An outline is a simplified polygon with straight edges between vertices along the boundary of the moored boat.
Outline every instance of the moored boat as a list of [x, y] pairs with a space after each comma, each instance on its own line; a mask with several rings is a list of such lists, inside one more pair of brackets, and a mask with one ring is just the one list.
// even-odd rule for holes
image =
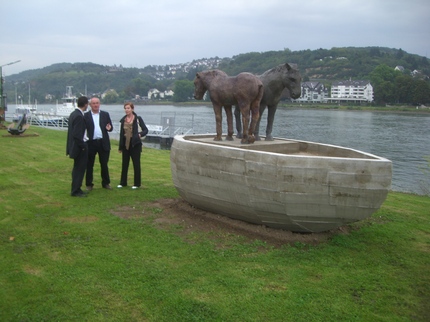
[[34, 105], [28, 104], [29, 105], [24, 105], [21, 103], [22, 104], [16, 106], [15, 111], [12, 118], [12, 121], [15, 122], [19, 121], [25, 114], [27, 118], [31, 118], [37, 111], [37, 103], [36, 101]]
[[44, 111], [38, 111], [33, 113], [31, 119], [31, 124], [40, 126], [44, 126], [64, 128], [68, 126], [68, 119], [70, 115], [74, 110], [77, 106], [76, 97], [72, 93], [72, 86], [66, 86], [66, 92], [62, 99], [62, 104], [56, 104], [55, 109], [51, 109], [50, 111], [42, 110]]
[[330, 230], [345, 224], [365, 219], [378, 209], [384, 201], [391, 187], [392, 165], [390, 160], [360, 151], [343, 147], [312, 142], [277, 138], [273, 141], [257, 141], [253, 144], [241, 144], [239, 138], [232, 141], [213, 141], [213, 135], [175, 136], [171, 149], [171, 166], [173, 183], [183, 199], [198, 208], [241, 220], [270, 227], [298, 232], [318, 232]]
[[56, 109], [56, 115], [59, 116], [67, 117], [67, 119], [77, 106], [77, 101], [76, 103], [77, 98], [72, 93], [72, 86], [66, 86], [66, 92], [64, 96], [62, 98], [62, 104], [57, 104]]
[[36, 99], [34, 105], [31, 105], [31, 88], [29, 83], [28, 90], [28, 105], [24, 105], [21, 99], [18, 105], [18, 99], [16, 99], [16, 106], [14, 114], [12, 120], [14, 122], [18, 122], [24, 117], [28, 118], [26, 119], [31, 119], [31, 118], [37, 111], [37, 101]]

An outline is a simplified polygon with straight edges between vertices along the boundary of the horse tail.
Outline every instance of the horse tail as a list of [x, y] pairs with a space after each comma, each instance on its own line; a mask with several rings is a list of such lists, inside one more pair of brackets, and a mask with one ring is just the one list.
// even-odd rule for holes
[[260, 102], [262, 98], [264, 93], [264, 89], [263, 84], [259, 84], [258, 87], [258, 93], [257, 97], [259, 102]]

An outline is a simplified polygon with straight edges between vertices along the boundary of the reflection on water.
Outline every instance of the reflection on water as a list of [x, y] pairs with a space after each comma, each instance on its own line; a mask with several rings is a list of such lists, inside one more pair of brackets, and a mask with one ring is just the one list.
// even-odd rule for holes
[[[398, 191], [404, 191], [423, 194], [421, 186], [430, 187], [430, 177], [423, 175], [422, 169], [430, 169], [426, 157], [430, 157], [430, 114], [424, 114], [358, 111], [319, 110], [304, 109], [278, 108], [272, 133], [274, 137], [278, 137], [332, 144], [360, 150], [387, 158], [393, 162], [393, 178], [392, 189]], [[175, 126], [185, 129], [192, 129], [190, 133], [200, 134], [215, 133], [215, 116], [211, 106], [198, 106], [186, 107], [145, 105], [135, 107], [135, 112], [143, 117], [145, 124], [160, 125], [163, 117], [175, 117]], [[109, 112], [114, 123], [118, 123], [124, 115], [123, 105], [102, 105], [101, 109]], [[261, 135], [265, 135], [267, 110], [263, 115], [260, 127]], [[159, 144], [145, 141], [145, 146], [153, 148], [160, 148]], [[223, 113], [223, 133], [227, 132], [225, 113]], [[13, 113], [14, 109], [12, 105], [6, 115]], [[42, 106], [38, 109], [53, 108], [49, 105]]]

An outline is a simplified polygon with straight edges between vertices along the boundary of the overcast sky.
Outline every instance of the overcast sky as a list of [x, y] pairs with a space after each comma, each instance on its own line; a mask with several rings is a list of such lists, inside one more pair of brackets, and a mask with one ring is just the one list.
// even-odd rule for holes
[[409, 53], [430, 57], [430, 0], [324, 0], [308, 0], [304, 1], [282, 0], [76, 0], [0, 0], [0, 66], [18, 60], [22, 62], [3, 67], [3, 75], [11, 75], [25, 70], [41, 68], [57, 63], [90, 62], [103, 65], [119, 65], [142, 68], [148, 65], [160, 65], [190, 62], [194, 59], [216, 57], [232, 57], [241, 53], [254, 52], [278, 51], [287, 48], [293, 51], [300, 50], [351, 46], [356, 47], [376, 46], [402, 49]]

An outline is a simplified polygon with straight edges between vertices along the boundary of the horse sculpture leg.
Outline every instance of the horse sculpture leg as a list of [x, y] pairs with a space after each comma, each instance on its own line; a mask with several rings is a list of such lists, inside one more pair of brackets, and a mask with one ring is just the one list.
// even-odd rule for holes
[[277, 108], [277, 105], [271, 105], [273, 106], [268, 106], [267, 129], [266, 127], [266, 136], [265, 140], [268, 141], [272, 141], [274, 140], [272, 136], [273, 125], [275, 113]]
[[263, 84], [259, 84], [261, 85], [258, 85], [258, 93], [254, 100], [251, 102], [250, 107], [250, 111], [252, 115], [252, 119], [249, 131], [248, 130], [250, 137], [249, 142], [252, 143], [256, 142], [255, 141], [255, 137], [254, 136], [256, 124], [259, 123], [261, 117], [260, 116], [260, 104], [263, 97], [264, 91]]
[[226, 140], [231, 141], [235, 140], [233, 138], [234, 131], [233, 130], [233, 121], [232, 106], [230, 105], [225, 105], [224, 107], [226, 114], [228, 129]]
[[249, 135], [248, 137], [249, 131], [249, 125], [250, 111], [249, 106], [245, 105], [239, 106], [242, 117], [242, 127], [243, 129], [241, 142], [242, 144], [246, 144], [249, 143]]
[[260, 128], [260, 124], [262, 116], [266, 108], [266, 106], [265, 104], [261, 104], [259, 108], [259, 115], [258, 120], [255, 127], [255, 133], [254, 131], [256, 141], [260, 141], [261, 139], [259, 135]]
[[236, 137], [238, 138], [242, 138], [242, 127], [241, 118], [241, 114], [240, 110], [238, 106], [235, 106], [234, 114], [236, 127], [237, 133]]
[[222, 106], [214, 104], [213, 103], [213, 107], [216, 121], [216, 135], [214, 139], [214, 141], [222, 141]]
[[256, 132], [256, 127], [259, 122], [261, 119], [259, 111], [260, 109], [259, 100], [255, 100], [257, 101], [252, 102], [250, 108], [250, 110], [252, 118], [248, 133], [249, 137], [248, 142], [250, 143], [254, 143], [256, 139], [254, 136], [255, 130]]

